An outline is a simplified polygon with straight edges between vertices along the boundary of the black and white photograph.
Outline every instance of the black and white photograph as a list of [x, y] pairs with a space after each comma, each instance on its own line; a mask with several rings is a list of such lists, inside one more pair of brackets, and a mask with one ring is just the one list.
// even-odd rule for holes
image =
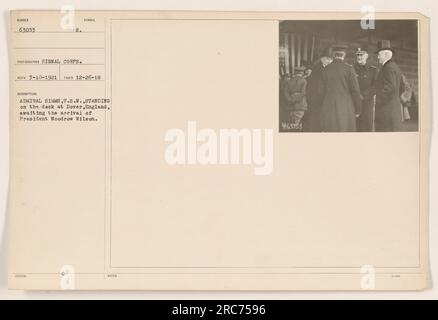
[[279, 34], [279, 132], [401, 132], [418, 131], [418, 96], [419, 92], [418, 55], [418, 20], [374, 20], [369, 25], [360, 20], [333, 20], [293, 21], [280, 21]]

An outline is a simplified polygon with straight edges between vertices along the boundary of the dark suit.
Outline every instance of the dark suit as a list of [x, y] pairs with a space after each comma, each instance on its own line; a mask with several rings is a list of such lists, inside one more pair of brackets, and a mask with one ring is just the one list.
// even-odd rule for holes
[[375, 123], [376, 131], [402, 131], [402, 117], [400, 95], [401, 71], [395, 62], [389, 59], [383, 66], [379, 72], [376, 84], [376, 95], [375, 118]]
[[304, 116], [303, 121], [303, 131], [308, 132], [322, 132], [321, 117], [321, 110], [323, 94], [322, 89], [322, 74], [324, 67], [320, 60], [313, 65], [311, 69], [312, 70], [311, 75], [307, 78], [306, 95], [307, 106], [308, 108]]
[[377, 78], [378, 71], [376, 67], [371, 65], [368, 63], [362, 66], [357, 63], [354, 64], [355, 71], [357, 75], [360, 89], [363, 100], [362, 101], [362, 107], [360, 116], [357, 119], [357, 131], [362, 132], [372, 132], [374, 113], [374, 107], [375, 85]]
[[361, 110], [361, 98], [359, 86], [356, 74], [353, 67], [340, 59], [334, 59], [332, 63], [326, 67], [322, 75], [324, 96], [321, 110], [323, 131], [328, 132], [352, 132], [356, 131], [356, 114], [360, 114]]

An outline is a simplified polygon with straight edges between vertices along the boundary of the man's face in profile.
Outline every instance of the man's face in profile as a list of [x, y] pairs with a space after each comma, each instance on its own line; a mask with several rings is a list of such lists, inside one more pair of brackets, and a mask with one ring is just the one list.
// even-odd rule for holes
[[381, 50], [380, 52], [379, 50], [377, 57], [379, 64], [383, 65], [386, 61], [392, 58], [392, 52], [388, 50]]

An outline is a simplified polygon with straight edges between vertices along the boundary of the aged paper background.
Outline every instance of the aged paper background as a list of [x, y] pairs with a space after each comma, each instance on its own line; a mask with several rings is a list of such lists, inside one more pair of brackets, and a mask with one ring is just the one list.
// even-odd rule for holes
[[[279, 135], [276, 139], [276, 150], [279, 154], [276, 154], [275, 168], [272, 177], [256, 177], [242, 172], [240, 175], [243, 181], [248, 180], [248, 186], [224, 191], [220, 186], [231, 182], [228, 180], [231, 174], [226, 171], [238, 170], [228, 168], [221, 169], [221, 174], [213, 174], [212, 179], [205, 179], [205, 172], [199, 173], [197, 168], [183, 170], [181, 174], [200, 179], [198, 183], [209, 188], [217, 188], [217, 191], [225, 196], [225, 192], [233, 192], [235, 203], [230, 203], [233, 208], [242, 204], [250, 205], [252, 201], [247, 200], [241, 190], [254, 190], [262, 193], [267, 186], [278, 186], [278, 181], [288, 173], [287, 163], [291, 161], [305, 167], [310, 161], [304, 156], [310, 152], [315, 155], [312, 159], [318, 169], [321, 158], [325, 160], [325, 167], [319, 167], [320, 172], [301, 172], [304, 181], [309, 181], [309, 188], [315, 189], [325, 202], [326, 211], [330, 213], [337, 209], [337, 214], [329, 218], [321, 212], [321, 216], [314, 216], [316, 221], [313, 232], [304, 232], [306, 229], [298, 228], [293, 232], [288, 233], [290, 225], [277, 223], [275, 219], [266, 220], [264, 215], [274, 205], [282, 205], [282, 200], [289, 195], [289, 192], [296, 192], [297, 190], [288, 190], [285, 188], [278, 191], [286, 193], [260, 199], [259, 201], [267, 207], [261, 210], [260, 206], [251, 209], [251, 228], [247, 230], [252, 231], [244, 235], [250, 239], [247, 244], [249, 251], [242, 254], [242, 251], [234, 245], [242, 234], [240, 227], [248, 223], [245, 217], [226, 217], [225, 218], [233, 218], [235, 225], [227, 229], [223, 241], [217, 244], [218, 238], [224, 234], [221, 232], [207, 243], [218, 248], [226, 245], [226, 250], [229, 255], [214, 261], [214, 255], [203, 261], [210, 261], [213, 265], [227, 262], [237, 262], [238, 267], [249, 263], [254, 266], [262, 266], [264, 263], [269, 266], [283, 265], [284, 266], [308, 262], [316, 266], [326, 266], [323, 262], [340, 262], [344, 265], [359, 266], [363, 264], [364, 253], [366, 257], [367, 249], [375, 248], [376, 245], [383, 245], [384, 256], [369, 255], [375, 259], [371, 264], [384, 267], [395, 265], [396, 266], [411, 267], [416, 265], [420, 258], [419, 248], [418, 220], [411, 213], [417, 209], [413, 205], [417, 202], [419, 195], [411, 192], [410, 197], [400, 197], [400, 202], [389, 202], [386, 204], [390, 210], [404, 213], [397, 217], [397, 229], [394, 228], [394, 234], [387, 234], [386, 226], [394, 223], [394, 216], [374, 216], [376, 203], [366, 203], [369, 207], [357, 208], [357, 197], [361, 197], [347, 186], [356, 185], [364, 188], [367, 192], [371, 190], [376, 193], [372, 196], [384, 200], [378, 186], [372, 185], [377, 179], [401, 179], [393, 184], [401, 189], [389, 190], [395, 194], [403, 193], [406, 183], [419, 178], [418, 170], [405, 172], [404, 177], [399, 174], [399, 170], [406, 167], [399, 159], [390, 158], [389, 150], [385, 146], [388, 140], [383, 141], [378, 134], [367, 137], [373, 142], [363, 141], [359, 147], [356, 139], [362, 139], [356, 135], [318, 135], [318, 138], [325, 141], [321, 150], [307, 149], [314, 144], [315, 135]], [[102, 209], [96, 204], [97, 207], [91, 207], [83, 202], [71, 202], [72, 198], [58, 190], [49, 190], [49, 193], [58, 199], [62, 199], [74, 205], [70, 207], [71, 213], [66, 212], [65, 202], [59, 202], [60, 209], [65, 215], [72, 218], [64, 230], [62, 227], [53, 236], [54, 239], [60, 238], [60, 242], [53, 246], [57, 252], [51, 256], [53, 261], [45, 259], [35, 265], [35, 270], [44, 270], [48, 266], [62, 263], [64, 257], [72, 260], [72, 251], [75, 252], [81, 269], [86, 273], [92, 270], [100, 273], [102, 267], [101, 256], [95, 254], [95, 249], [104, 244], [98, 233], [94, 232], [93, 223], [100, 225], [99, 219], [94, 222], [86, 212]], [[127, 262], [133, 266], [163, 259], [163, 263], [169, 264], [169, 258], [158, 252], [156, 256], [136, 254], [131, 256], [130, 253], [141, 252], [142, 246], [138, 246], [139, 243], [149, 243], [152, 240], [156, 241], [165, 236], [162, 234], [153, 234], [155, 228], [150, 228], [147, 223], [132, 223], [147, 218], [139, 215], [138, 210], [135, 209], [150, 210], [153, 212], [153, 208], [148, 207], [151, 202], [139, 201], [149, 190], [135, 187], [130, 189], [128, 193], [125, 188], [112, 190], [120, 196], [113, 197], [114, 219], [121, 219], [113, 235], [114, 247], [112, 248], [113, 260], [115, 267], [118, 262]], [[254, 96], [253, 106], [260, 106], [251, 110], [236, 110], [232, 108], [226, 95], [221, 96], [214, 103], [217, 103], [217, 108], [214, 108], [213, 113], [192, 106], [194, 114], [196, 112], [196, 118], [201, 126], [215, 127], [215, 121], [218, 128], [222, 127], [222, 123], [226, 121], [231, 124], [229, 126], [239, 128], [239, 119], [247, 121], [247, 113], [252, 112], [251, 120], [254, 124], [248, 124], [248, 127], [274, 127], [275, 129], [277, 116], [276, 92], [277, 92], [277, 84], [275, 75], [270, 79], [268, 77], [259, 77], [263, 70], [251, 70], [249, 67], [240, 78], [229, 79], [229, 90], [234, 93], [235, 104], [243, 107], [244, 105], [239, 99], [243, 99], [245, 86], [242, 86], [242, 80], [250, 83], [244, 83], [252, 90], [252, 84], [263, 86], [272, 96], [266, 95], [266, 101]], [[115, 152], [116, 159], [113, 158], [113, 179], [126, 179], [128, 169], [138, 165], [145, 169], [144, 163], [156, 161], [158, 165], [161, 160], [150, 156], [156, 154], [161, 155], [162, 139], [155, 139], [143, 130], [119, 130], [134, 120], [139, 122], [139, 126], [133, 126], [134, 128], [140, 127], [140, 123], [151, 128], [157, 127], [157, 130], [151, 130], [152, 133], [165, 130], [159, 126], [163, 125], [167, 128], [167, 123], [129, 116], [127, 117], [123, 110], [113, 110], [113, 117], [117, 118], [117, 121], [113, 121], [113, 148], [125, 147], [127, 154]], [[102, 137], [99, 132], [83, 132], [83, 143], [80, 145], [80, 151], [92, 155], [77, 163], [67, 174], [72, 182], [81, 181], [86, 175], [89, 180], [88, 188], [80, 191], [84, 193], [80, 195], [81, 201], [101, 196], [101, 190], [97, 191], [91, 186], [101, 183], [100, 174], [104, 175], [98, 161], [93, 161], [104, 152], [98, 148], [96, 149], [91, 140], [84, 138], [91, 136], [96, 140]], [[147, 30], [150, 22], [120, 22], [124, 28], [117, 28], [113, 41], [121, 41], [123, 45], [116, 48], [134, 46], [137, 49], [130, 59], [119, 62], [115, 59], [113, 63], [113, 72], [118, 74], [118, 80], [121, 83], [126, 82], [130, 70], [134, 70], [136, 63], [146, 63], [147, 61], [139, 61], [146, 49], [146, 42], [143, 45], [145, 49], [142, 50], [142, 43], [130, 43], [129, 38], [123, 32], [138, 32], [144, 35], [142, 30]], [[388, 164], [399, 163], [400, 167], [386, 165], [385, 172], [376, 172], [372, 169], [365, 178], [367, 184], [357, 176], [351, 177], [354, 171], [355, 156], [358, 152], [369, 151], [371, 154], [380, 151], [381, 159], [371, 159], [376, 161], [376, 166], [382, 165], [382, 160]], [[259, 31], [255, 45], [260, 46], [253, 49], [260, 51], [259, 48], [266, 51], [266, 55], [272, 55], [273, 58], [272, 66], [266, 66], [267, 70], [271, 67], [274, 71], [277, 67], [277, 49], [276, 43], [262, 46], [264, 38], [267, 43], [272, 42], [272, 35], [277, 36], [277, 25], [265, 27], [271, 23], [251, 21], [251, 30]], [[416, 169], [412, 164], [419, 163], [414, 151], [417, 151], [416, 143], [419, 135], [410, 133], [398, 134], [389, 138], [394, 147], [394, 151], [407, 156], [402, 157], [411, 168]], [[64, 143], [58, 144], [59, 137], [44, 138], [47, 141], [47, 150], [41, 150], [42, 154], [50, 150], [50, 146], [56, 143], [59, 150], [59, 159], [53, 159], [53, 162], [46, 165], [53, 169], [53, 163], [62, 163], [69, 160], [78, 150], [71, 150], [71, 146], [66, 145], [77, 137], [76, 134], [68, 140], [68, 131], [63, 134]], [[124, 94], [123, 90], [113, 92], [115, 102], [118, 98], [124, 104], [138, 108], [133, 110], [144, 116], [144, 101], [139, 101], [141, 97]], [[309, 212], [315, 214], [315, 211], [308, 208], [307, 198], [296, 204], [296, 213], [298, 216], [291, 217], [291, 226], [296, 226], [296, 223], [302, 223], [303, 226], [308, 226], [305, 220], [309, 218]], [[129, 146], [129, 142], [132, 144], [134, 135], [144, 134], [144, 139], [157, 142], [155, 149], [149, 146], [145, 146], [144, 152], [138, 152], [134, 159], [129, 158], [129, 148], [138, 148], [138, 145]], [[85, 227], [82, 223], [80, 227], [84, 235], [84, 244], [69, 243], [68, 234], [73, 229], [71, 227], [80, 222], [81, 216], [76, 213], [83, 212], [88, 222]], [[353, 152], [348, 154], [353, 165], [342, 168], [344, 172], [330, 172], [331, 163], [339, 163], [338, 155], [345, 156], [346, 152], [338, 147], [348, 145]], [[340, 236], [339, 239], [331, 237], [333, 230], [327, 230], [327, 221], [336, 221], [336, 226], [345, 231], [342, 226], [348, 223], [353, 229], [348, 231], [350, 242], [347, 243]], [[189, 103], [184, 103], [184, 94], [168, 97], [168, 101], [162, 99], [161, 95], [154, 103], [159, 109], [172, 104], [184, 104], [185, 110], [191, 110]], [[339, 247], [339, 251], [334, 252], [320, 251], [328, 255], [321, 258], [320, 254], [315, 254], [309, 250], [303, 253], [298, 242], [295, 249], [289, 245], [295, 239], [301, 239], [309, 248], [319, 250], [321, 249], [321, 244], [326, 245], [323, 249]], [[175, 72], [176, 77], [171, 79], [173, 82], [180, 84], [181, 93], [187, 92], [191, 87], [188, 83], [184, 68], [189, 67], [183, 64], [178, 66], [182, 69]], [[191, 22], [173, 26], [165, 23], [155, 26], [165, 33], [167, 27], [169, 36], [176, 30], [195, 29], [199, 31]], [[325, 194], [324, 191], [333, 189], [334, 184], [337, 189], [339, 185], [345, 185], [345, 189], [342, 188], [339, 191], [352, 196], [351, 200], [341, 204], [341, 208], [336, 195]], [[271, 243], [257, 243], [257, 227], [263, 226], [265, 230], [271, 230], [273, 236], [267, 238]], [[219, 35], [217, 43], [226, 48], [225, 44], [232, 43], [233, 49], [238, 50], [238, 45], [243, 45], [240, 38], [243, 34], [235, 33], [236, 40], [233, 42], [233, 36], [222, 41]], [[180, 243], [181, 246], [194, 246], [198, 251], [203, 249], [202, 245], [208, 244], [196, 241], [196, 236], [207, 236], [202, 234], [202, 227], [200, 233], [194, 235], [193, 238], [182, 239], [189, 243]], [[175, 235], [174, 230], [169, 230], [168, 237], [159, 242], [165, 246], [166, 252], [178, 253], [180, 250], [176, 251], [169, 236]], [[360, 232], [382, 226], [382, 230], [377, 229], [377, 235], [383, 236], [370, 239], [370, 242], [364, 240]], [[29, 224], [26, 237], [32, 237], [34, 228], [31, 227], [43, 222], [52, 223], [51, 216], [42, 221], [37, 218]], [[44, 252], [45, 247], [38, 250], [38, 237], [35, 235], [33, 239], [37, 250], [28, 253], [30, 261], [35, 261], [34, 257]], [[152, 81], [148, 82], [142, 78], [143, 81], [137, 81], [135, 85], [139, 85], [136, 91], [139, 95], [144, 87], [158, 86]], [[208, 193], [202, 194], [199, 204], [201, 208], [210, 208], [211, 202]], [[183, 257], [188, 263], [199, 263], [195, 254], [190, 255], [190, 252], [174, 260], [181, 261]], [[181, 119], [172, 119], [175, 123], [168, 127], [183, 127], [187, 118], [183, 113]], [[185, 186], [183, 182], [179, 185], [162, 185], [163, 191], [171, 192], [174, 189], [177, 190]], [[229, 203], [220, 203], [216, 210], [227, 213], [230, 210]], [[130, 181], [135, 186], [144, 179], [141, 175], [132, 175]], [[337, 179], [328, 179], [317, 185], [310, 183], [322, 175]], [[147, 43], [157, 41], [161, 48], [167, 43], [155, 38], [152, 34]], [[360, 216], [367, 216], [357, 225], [354, 223], [358, 218], [351, 215], [351, 210]], [[260, 251], [264, 244], [268, 248], [276, 247], [278, 252]], [[254, 260], [256, 252], [269, 252], [272, 256], [262, 256]], [[204, 71], [201, 62], [199, 69], [191, 68], [191, 72], [198, 72], [201, 77]], [[248, 64], [259, 62], [260, 56], [245, 56], [255, 61], [248, 61]], [[248, 23], [241, 24], [239, 29], [248, 37], [248, 30], [244, 30]], [[227, 61], [227, 66], [233, 66], [229, 63], [235, 63], [236, 67], [242, 67], [241, 61]], [[300, 260], [295, 259], [296, 254], [282, 254], [285, 250], [292, 250], [293, 253], [299, 253]], [[199, 231], [196, 225], [187, 225], [188, 230], [193, 232]], [[154, 57], [160, 57], [160, 50], [149, 52]], [[207, 55], [202, 50], [199, 53], [198, 61]], [[295, 149], [300, 148], [302, 152], [290, 152], [291, 144]], [[185, 61], [196, 58], [189, 55], [181, 57]], [[203, 99], [202, 92], [195, 92], [201, 101]], [[234, 27], [242, 22], [234, 21], [229, 26]], [[36, 178], [43, 176], [47, 178], [47, 174], [36, 173]], [[242, 112], [241, 116], [234, 118], [229, 115], [240, 114], [235, 112]], [[200, 218], [199, 212], [192, 213], [194, 218]], [[214, 250], [204, 250], [205, 254], [214, 253]], [[145, 171], [140, 173], [150, 176], [153, 173]], [[165, 216], [162, 221], [154, 217], [155, 221], [165, 223]], [[33, 139], [38, 136], [38, 132], [32, 132]], [[349, 252], [345, 256], [339, 255], [339, 252]], [[56, 176], [53, 178], [61, 180], [66, 177]], [[52, 201], [47, 201], [48, 206], [54, 206]], [[115, 57], [119, 54], [123, 56], [123, 51], [112, 55]], [[129, 207], [133, 209], [124, 211], [121, 208]], [[321, 204], [312, 202], [310, 205], [319, 206]], [[251, 79], [256, 78], [258, 80], [251, 84]], [[34, 194], [39, 200], [42, 195]], [[129, 229], [131, 233], [123, 237]], [[88, 261], [81, 266], [83, 259]], [[220, 81], [220, 79], [212, 79], [214, 85], [214, 81]], [[170, 212], [178, 208], [169, 208]], [[211, 30], [204, 30], [207, 35]], [[129, 214], [121, 219], [121, 215]], [[283, 230], [275, 234], [275, 230]], [[19, 158], [25, 159], [25, 154]], [[202, 30], [198, 36], [202, 37]], [[393, 241], [384, 241], [391, 238]], [[150, 71], [152, 66], [147, 66]], [[248, 77], [253, 72], [253, 77]], [[207, 92], [204, 99], [208, 98]], [[267, 103], [271, 108], [266, 108]], [[247, 168], [242, 170], [252, 171]], [[162, 170], [170, 170], [166, 167]], [[261, 179], [263, 183], [256, 180]], [[209, 69], [208, 72], [215, 72]], [[44, 132], [39, 133], [44, 136]], [[93, 242], [93, 246], [88, 245]], [[62, 226], [64, 222], [58, 225]], [[74, 211], [75, 217], [72, 216]]]

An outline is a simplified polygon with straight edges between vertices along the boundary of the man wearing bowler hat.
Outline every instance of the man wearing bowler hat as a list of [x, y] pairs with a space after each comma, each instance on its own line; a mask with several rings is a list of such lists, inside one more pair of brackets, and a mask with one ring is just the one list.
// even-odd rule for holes
[[321, 117], [321, 110], [323, 94], [322, 89], [322, 73], [325, 68], [332, 62], [332, 48], [327, 46], [322, 52], [317, 62], [310, 67], [311, 71], [310, 75], [307, 79], [306, 98], [308, 109], [305, 114], [303, 120], [303, 131], [308, 132], [322, 132]]
[[368, 62], [368, 48], [364, 46], [356, 49], [355, 56], [356, 54], [356, 61], [354, 64], [354, 68], [357, 75], [361, 94], [362, 96], [362, 104], [361, 113], [357, 120], [357, 131], [362, 132], [371, 132], [373, 128], [374, 114], [375, 85], [377, 78], [377, 68]]
[[333, 62], [326, 67], [322, 75], [324, 96], [321, 111], [323, 132], [352, 132], [356, 131], [356, 117], [360, 116], [361, 108], [361, 96], [357, 76], [352, 66], [344, 62], [346, 54], [347, 47], [343, 45], [338, 45], [333, 47]]
[[399, 67], [392, 59], [394, 53], [389, 40], [382, 40], [378, 42], [377, 57], [381, 68], [376, 81], [376, 94], [375, 117], [375, 129], [380, 132], [395, 131], [402, 131], [402, 115], [400, 99], [400, 87], [402, 74]]

